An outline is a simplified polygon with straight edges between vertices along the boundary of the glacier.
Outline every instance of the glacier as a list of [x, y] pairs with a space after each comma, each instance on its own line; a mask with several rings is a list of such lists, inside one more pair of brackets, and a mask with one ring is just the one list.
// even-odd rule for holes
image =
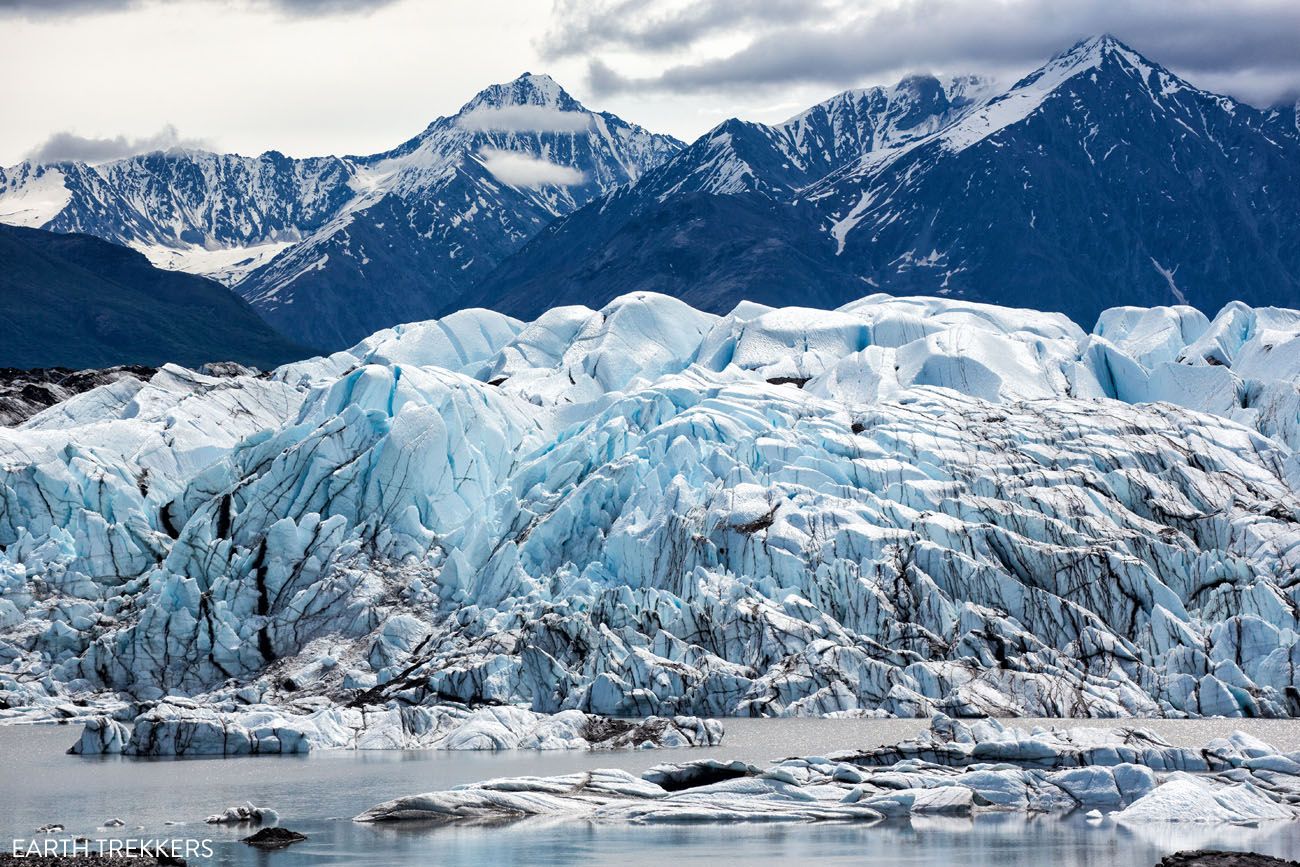
[[[243, 714], [306, 717], [493, 706], [605, 716], [981, 715], [1012, 716], [1300, 716], [1300, 469], [1299, 312], [1229, 305], [1212, 320], [1187, 307], [1109, 310], [1088, 334], [1064, 316], [947, 299], [868, 296], [833, 312], [743, 303], [725, 317], [701, 312], [672, 297], [637, 292], [599, 309], [556, 307], [530, 323], [480, 309], [383, 330], [348, 350], [259, 373], [214, 377], [168, 365], [146, 380], [124, 378], [71, 397], [0, 433], [0, 720], [107, 719], [121, 725], [183, 700], [230, 723]], [[109, 750], [126, 748], [132, 735], [97, 722]]]

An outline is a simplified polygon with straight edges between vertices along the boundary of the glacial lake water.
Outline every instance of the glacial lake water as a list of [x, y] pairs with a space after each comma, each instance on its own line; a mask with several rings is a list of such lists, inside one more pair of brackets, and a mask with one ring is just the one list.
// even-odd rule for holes
[[[303, 865], [488, 865], [655, 864], [692, 865], [806, 863], [935, 867], [992, 865], [1090, 867], [1151, 867], [1164, 855], [1180, 849], [1212, 847], [1300, 858], [1300, 823], [1266, 823], [1254, 829], [1181, 825], [1130, 827], [1087, 823], [1082, 816], [981, 815], [974, 819], [936, 818], [891, 821], [870, 826], [820, 825], [620, 827], [548, 820], [489, 827], [356, 824], [350, 817], [375, 804], [396, 797], [493, 777], [556, 774], [597, 767], [620, 767], [637, 773], [656, 763], [709, 757], [742, 759], [760, 764], [789, 755], [812, 755], [895, 742], [926, 727], [925, 720], [731, 720], [723, 746], [708, 749], [612, 752], [336, 752], [297, 757], [255, 757], [160, 760], [69, 756], [64, 751], [80, 734], [77, 726], [0, 726], [0, 845], [36, 838], [35, 828], [53, 822], [65, 825], [64, 837], [208, 839], [216, 855], [191, 864], [296, 867]], [[1178, 744], [1198, 746], [1239, 727], [1286, 750], [1300, 749], [1300, 722], [1267, 720], [1139, 721]], [[309, 840], [285, 850], [264, 853], [237, 842], [251, 829], [205, 825], [202, 817], [247, 801], [278, 810], [282, 825], [309, 835]], [[1116, 721], [1049, 721], [1054, 724], [1112, 726]], [[122, 828], [102, 828], [114, 816], [127, 822]], [[1022, 727], [1047, 721], [1021, 720]]]

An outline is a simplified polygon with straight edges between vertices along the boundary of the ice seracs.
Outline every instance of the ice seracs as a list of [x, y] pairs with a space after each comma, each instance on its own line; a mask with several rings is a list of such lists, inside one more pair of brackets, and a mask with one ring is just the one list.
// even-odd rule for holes
[[[600, 309], [558, 307], [530, 324], [478, 309], [382, 331], [347, 350], [254, 376], [215, 378], [173, 367], [85, 392], [0, 435], [0, 684], [8, 718], [111, 716], [133, 733], [99, 722], [83, 736], [87, 753], [128, 749], [154, 727], [156, 743], [186, 743], [186, 719], [265, 752], [302, 740], [331, 743], [359, 707], [436, 716], [447, 702], [608, 716], [890, 714], [1081, 716], [1297, 716], [1300, 540], [1294, 374], [1259, 361], [1296, 337], [1296, 314], [1231, 306], [1210, 322], [1179, 308], [1110, 312], [1091, 336], [1061, 316], [951, 300], [870, 296], [832, 313], [746, 304], [720, 317], [652, 293], [633, 293]], [[152, 703], [189, 696], [196, 709], [162, 721]], [[380, 728], [393, 746], [421, 744], [426, 729]], [[1201, 390], [1170, 387], [1208, 374]], [[348, 722], [340, 746], [360, 740]]]

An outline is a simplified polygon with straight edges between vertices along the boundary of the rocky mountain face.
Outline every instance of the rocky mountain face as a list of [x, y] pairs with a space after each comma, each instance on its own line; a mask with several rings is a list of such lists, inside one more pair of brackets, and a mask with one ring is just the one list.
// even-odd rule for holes
[[993, 88], [987, 81], [967, 77], [944, 82], [932, 77], [913, 76], [893, 87], [847, 91], [779, 125], [770, 126], [733, 119], [726, 121], [633, 184], [549, 226], [521, 252], [507, 259], [466, 302], [531, 317], [554, 305], [586, 303], [605, 292], [656, 291], [674, 295], [701, 309], [724, 312], [741, 299], [780, 304], [793, 294], [809, 305], [833, 307], [863, 292], [863, 282], [826, 256], [822, 218], [817, 210], [793, 199], [799, 190], [877, 148], [885, 148], [923, 136], [975, 107]]
[[720, 317], [667, 296], [637, 292], [600, 308], [556, 307], [530, 323], [480, 309], [378, 332], [345, 352], [284, 365], [268, 376], [213, 377], [167, 365], [146, 381], [128, 377], [75, 396], [0, 434], [0, 698], [6, 718], [46, 718], [74, 700], [133, 716], [169, 694], [232, 721], [242, 708], [523, 704], [543, 713], [813, 715], [832, 712], [967, 716], [1300, 715], [1300, 462], [1300, 312], [1231, 304], [1211, 320], [1190, 307], [1109, 310], [1088, 334], [1064, 316], [949, 299], [871, 295], [834, 311], [746, 304]]
[[526, 74], [512, 82], [487, 88], [451, 117], [440, 118], [419, 135], [389, 152], [365, 157], [291, 159], [272, 152], [253, 158], [192, 151], [153, 153], [96, 166], [73, 162], [42, 166], [25, 163], [0, 173], [0, 221], [63, 231], [85, 232], [142, 250], [160, 265], [212, 275], [229, 284], [278, 330], [303, 344], [331, 349], [344, 347], [381, 327], [426, 318], [456, 307], [460, 294], [548, 222], [637, 177], [675, 152], [681, 143], [584, 107], [547, 76]]
[[1078, 321], [1091, 322], [1102, 308], [1118, 305], [1189, 304], [1211, 312], [1230, 302], [1295, 305], [1300, 297], [1300, 149], [1300, 138], [1251, 106], [1195, 88], [1110, 37], [1081, 42], [976, 111], [920, 143], [861, 162], [803, 192], [826, 212], [837, 255], [850, 269], [890, 292], [924, 291], [1066, 312]]
[[513, 82], [484, 90], [453, 117], [437, 120], [420, 135], [391, 152], [356, 161], [358, 194], [329, 225], [235, 286], [275, 327], [321, 347], [341, 348], [382, 327], [422, 319], [456, 308], [462, 293], [549, 222], [630, 181], [674, 152], [680, 144], [669, 137], [653, 135], [612, 115], [588, 111], [547, 76], [526, 75]]
[[[182, 149], [148, 153], [96, 166], [72, 162], [43, 167], [24, 162], [5, 177], [6, 187], [20, 189], [33, 175], [62, 176], [67, 202], [40, 226], [49, 230], [90, 234], [125, 245], [206, 245], [238, 247], [291, 239], [318, 228], [351, 197], [352, 165], [338, 158], [293, 159], [272, 151], [255, 158]], [[29, 222], [38, 222], [41, 213], [33, 210]]]
[[1082, 42], [1003, 92], [971, 80], [908, 79], [890, 91], [847, 93], [777, 128], [728, 120], [633, 187], [558, 221], [500, 266], [474, 294], [475, 301], [528, 316], [550, 303], [599, 303], [626, 290], [666, 291], [715, 312], [725, 312], [742, 298], [781, 304], [791, 290], [814, 305], [837, 306], [871, 287], [899, 294], [921, 293], [1062, 311], [1086, 326], [1104, 309], [1119, 304], [1191, 304], [1211, 313], [1234, 298], [1255, 304], [1300, 304], [1300, 198], [1300, 143], [1292, 109], [1261, 111], [1229, 98], [1202, 92], [1108, 36]]

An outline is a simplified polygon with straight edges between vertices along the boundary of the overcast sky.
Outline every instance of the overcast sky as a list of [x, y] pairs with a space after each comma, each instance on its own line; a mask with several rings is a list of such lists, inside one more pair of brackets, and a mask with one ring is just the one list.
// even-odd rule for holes
[[0, 125], [0, 166], [28, 157], [99, 159], [181, 143], [251, 154], [274, 148], [295, 156], [377, 152], [411, 137], [436, 116], [453, 113], [483, 86], [529, 72], [548, 72], [588, 107], [613, 111], [628, 120], [690, 140], [729, 115], [773, 123], [843, 88], [891, 82], [910, 72], [985, 73], [1010, 81], [1081, 38], [1107, 31], [1198, 85], [1266, 105], [1300, 93], [1300, 0], [705, 0], [381, 0], [0, 0], [0, 73], [4, 87], [4, 123]]

